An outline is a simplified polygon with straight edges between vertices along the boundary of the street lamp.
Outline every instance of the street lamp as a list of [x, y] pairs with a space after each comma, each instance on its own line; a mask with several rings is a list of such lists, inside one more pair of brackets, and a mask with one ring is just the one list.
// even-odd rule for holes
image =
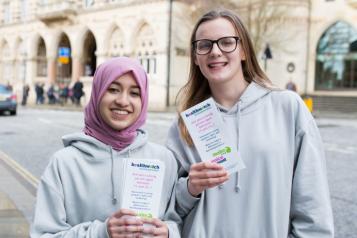
[[272, 57], [273, 59], [272, 54], [269, 44], [267, 43], [263, 53], [263, 57], [262, 58], [264, 61], [264, 71], [268, 70], [267, 69], [267, 61], [268, 59], [272, 59]]

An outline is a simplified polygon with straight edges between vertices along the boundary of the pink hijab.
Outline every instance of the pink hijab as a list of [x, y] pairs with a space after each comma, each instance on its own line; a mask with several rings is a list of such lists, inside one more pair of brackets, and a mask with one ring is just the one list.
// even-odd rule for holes
[[[85, 124], [84, 133], [97, 139], [106, 144], [111, 146], [116, 150], [122, 150], [133, 142], [136, 136], [136, 130], [142, 126], [145, 123], [147, 115], [148, 97], [148, 84], [147, 75], [145, 71], [137, 60], [124, 57], [117, 57], [119, 58], [114, 58], [107, 61], [98, 66], [95, 73], [92, 85], [91, 99], [85, 109]], [[142, 105], [142, 110], [137, 120], [131, 125], [129, 127], [119, 131], [112, 128], [103, 121], [99, 111], [99, 104], [105, 92], [112, 82], [128, 72], [132, 73], [140, 89]]]

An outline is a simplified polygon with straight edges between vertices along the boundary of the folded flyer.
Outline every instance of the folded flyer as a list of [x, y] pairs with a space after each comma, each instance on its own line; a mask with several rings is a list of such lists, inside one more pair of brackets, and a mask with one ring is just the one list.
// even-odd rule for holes
[[230, 173], [243, 169], [245, 166], [243, 160], [240, 158], [237, 146], [231, 143], [229, 131], [225, 127], [222, 119], [213, 98], [210, 98], [182, 112], [181, 116], [184, 122], [200, 156], [203, 161], [215, 162], [221, 164]]

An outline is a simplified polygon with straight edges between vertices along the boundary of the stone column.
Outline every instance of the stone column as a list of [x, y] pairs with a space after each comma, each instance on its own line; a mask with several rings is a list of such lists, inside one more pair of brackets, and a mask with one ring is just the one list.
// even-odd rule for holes
[[56, 72], [57, 70], [56, 65], [57, 67], [56, 57], [48, 57], [47, 60], [47, 73], [48, 79], [47, 83], [50, 84], [54, 84], [56, 81]]
[[102, 51], [98, 51], [97, 49], [96, 55], [97, 59], [96, 57], [96, 65], [97, 63], [96, 67], [107, 60], [108, 58], [108, 57], [106, 53], [107, 52]]
[[78, 56], [73, 56], [72, 59], [72, 83], [74, 82], [82, 76], [84, 75], [84, 66], [82, 62], [82, 59]]

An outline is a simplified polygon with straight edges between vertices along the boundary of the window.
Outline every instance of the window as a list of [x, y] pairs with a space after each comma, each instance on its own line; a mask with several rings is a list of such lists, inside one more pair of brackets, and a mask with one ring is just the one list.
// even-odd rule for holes
[[37, 76], [47, 76], [47, 65], [46, 52], [46, 48], [44, 40], [41, 37], [40, 42], [38, 47], [37, 62]]
[[12, 16], [11, 15], [10, 2], [4, 2], [3, 5], [3, 19], [4, 23], [10, 23], [11, 21]]
[[315, 89], [320, 90], [330, 90], [339, 89], [337, 90], [346, 89], [357, 88], [357, 31], [348, 24], [344, 22], [339, 21], [326, 30], [320, 39], [317, 47], [316, 58], [315, 83]]
[[28, 9], [28, 1], [26, 0], [21, 0], [20, 3], [20, 17], [22, 21], [25, 21], [27, 19]]
[[156, 74], [157, 72], [157, 65], [156, 44], [156, 39], [153, 30], [148, 26], [150, 25], [145, 24], [140, 30], [138, 36], [136, 51], [136, 55], [140, 61], [142, 65], [148, 74]]
[[115, 29], [112, 34], [110, 41], [109, 53], [111, 57], [124, 56], [125, 54], [124, 47], [124, 43], [122, 31], [118, 28], [115, 28]]
[[93, 0], [84, 0], [84, 6], [87, 7], [93, 6], [95, 1]]

